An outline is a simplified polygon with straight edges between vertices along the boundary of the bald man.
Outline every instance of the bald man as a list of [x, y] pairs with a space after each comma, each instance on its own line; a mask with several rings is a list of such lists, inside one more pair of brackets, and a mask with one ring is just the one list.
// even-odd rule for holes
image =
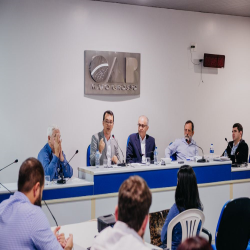
[[127, 147], [126, 158], [126, 162], [129, 163], [138, 163], [145, 162], [145, 158], [150, 157], [150, 158], [152, 162], [154, 157], [155, 143], [155, 139], [152, 137], [146, 134], [149, 128], [149, 119], [145, 116], [143, 115], [139, 117], [138, 124], [138, 132], [139, 133], [131, 134], [129, 138], [129, 142]]

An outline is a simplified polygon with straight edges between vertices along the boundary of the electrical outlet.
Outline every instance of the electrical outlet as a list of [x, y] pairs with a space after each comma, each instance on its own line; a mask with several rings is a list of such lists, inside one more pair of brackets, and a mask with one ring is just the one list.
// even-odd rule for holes
[[190, 50], [191, 48], [191, 52], [196, 52], [197, 50], [197, 44], [195, 43], [191, 43]]

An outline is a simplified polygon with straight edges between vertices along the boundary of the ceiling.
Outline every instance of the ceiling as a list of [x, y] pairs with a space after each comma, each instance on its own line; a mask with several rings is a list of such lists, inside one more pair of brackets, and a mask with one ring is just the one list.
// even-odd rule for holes
[[93, 0], [96, 1], [107, 2], [125, 4], [143, 6], [161, 8], [180, 10], [207, 13], [221, 14], [246, 17], [250, 17], [250, 0]]

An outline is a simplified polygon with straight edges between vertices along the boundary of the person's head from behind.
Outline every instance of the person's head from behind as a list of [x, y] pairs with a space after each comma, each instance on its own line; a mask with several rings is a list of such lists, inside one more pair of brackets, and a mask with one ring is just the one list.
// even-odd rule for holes
[[235, 123], [233, 126], [232, 133], [232, 137], [234, 142], [238, 143], [242, 138], [243, 134], [243, 128], [241, 124], [239, 123]]
[[203, 209], [199, 196], [199, 193], [197, 183], [196, 176], [191, 166], [187, 165], [182, 165], [184, 166], [181, 166], [177, 174], [177, 185], [175, 195], [175, 202], [179, 210], [186, 209], [196, 208]]
[[18, 184], [18, 191], [24, 193], [29, 199], [32, 204], [36, 205], [41, 207], [42, 194], [44, 186], [44, 170], [41, 163], [36, 159], [34, 158], [27, 158], [22, 164], [19, 171]]
[[148, 221], [148, 217], [149, 209], [151, 205], [152, 201], [152, 196], [150, 191], [145, 180], [138, 176], [131, 176], [130, 178], [124, 181], [120, 187], [118, 197], [118, 205], [115, 210], [115, 214], [116, 220], [126, 223], [129, 227], [133, 229], [142, 237], [143, 237], [146, 227]]
[[212, 248], [209, 242], [205, 239], [199, 236], [197, 236], [195, 237], [186, 239], [183, 243], [178, 246], [177, 250], [212, 250]]

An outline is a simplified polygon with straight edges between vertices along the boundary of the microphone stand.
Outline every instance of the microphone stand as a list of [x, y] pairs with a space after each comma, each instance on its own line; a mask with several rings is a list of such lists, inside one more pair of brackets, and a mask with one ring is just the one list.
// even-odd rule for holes
[[[202, 148], [196, 144], [194, 144], [190, 146], [195, 146], [201, 149], [202, 151], [202, 159], [197, 160], [197, 162], [202, 163], [203, 163], [207, 162], [205, 158], [204, 157], [204, 152]], [[186, 142], [188, 142], [188, 139], [186, 139]]]
[[77, 149], [74, 155], [73, 155], [69, 161], [68, 160], [66, 165], [62, 167], [62, 171], [60, 175], [61, 179], [57, 180], [57, 184], [65, 184], [66, 183], [66, 179], [65, 181], [63, 173], [63, 169], [64, 167], [66, 172], [67, 172], [67, 168], [66, 168], [69, 163], [72, 159], [78, 152], [78, 151]]
[[[124, 161], [124, 156], [123, 152], [120, 147], [117, 141], [114, 136], [113, 134], [112, 136], [116, 142], [117, 145], [121, 152], [123, 156], [123, 162], [122, 163], [118, 163], [117, 166], [125, 167], [126, 165], [126, 163]], [[119, 161], [121, 162], [120, 159]]]
[[[11, 165], [18, 162], [18, 159], [15, 160], [15, 161], [1, 169], [0, 170], [1, 171]], [[0, 183], [1, 185], [11, 193], [13, 193], [7, 189], [4, 185]], [[1, 188], [1, 187], [0, 186], [0, 188]]]

